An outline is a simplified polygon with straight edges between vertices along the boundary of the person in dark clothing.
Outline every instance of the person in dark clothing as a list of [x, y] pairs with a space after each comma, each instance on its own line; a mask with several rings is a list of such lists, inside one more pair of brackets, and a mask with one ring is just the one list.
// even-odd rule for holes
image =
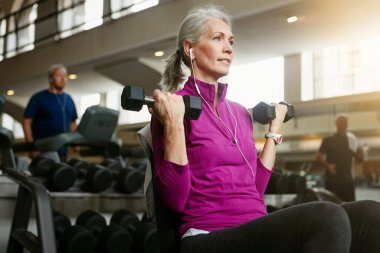
[[335, 194], [344, 201], [355, 201], [355, 190], [354, 181], [351, 170], [352, 166], [353, 157], [355, 157], [357, 150], [357, 138], [351, 133], [347, 132], [348, 122], [348, 118], [344, 115], [338, 115], [335, 122], [337, 131], [334, 135], [324, 138], [316, 155], [316, 159], [325, 169], [325, 188]]
[[[23, 128], [26, 141], [30, 142], [59, 134], [64, 132], [75, 131], [77, 127], [76, 120], [78, 118], [75, 105], [70, 95], [64, 92], [64, 90], [67, 85], [68, 77], [66, 68], [62, 64], [51, 65], [48, 73], [49, 83], [49, 88], [38, 92], [33, 95], [29, 101], [24, 113]], [[67, 153], [67, 147], [62, 147], [58, 152], [60, 157], [64, 159]], [[37, 156], [39, 152], [31, 152], [29, 157], [33, 158]]]

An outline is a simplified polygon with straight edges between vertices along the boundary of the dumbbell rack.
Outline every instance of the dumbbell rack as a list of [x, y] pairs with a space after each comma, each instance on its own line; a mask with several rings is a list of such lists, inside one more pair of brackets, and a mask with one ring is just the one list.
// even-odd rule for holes
[[[12, 146], [14, 138], [12, 132], [0, 126], [0, 171], [18, 185], [18, 190], [15, 207], [13, 215], [7, 249], [6, 253], [23, 253], [24, 249], [32, 253], [57, 253], [54, 224], [52, 214], [52, 208], [51, 195], [47, 189], [39, 178], [30, 176], [16, 169], [16, 164]], [[32, 207], [34, 207], [37, 227], [37, 236], [28, 230], [28, 224], [31, 219]], [[110, 151], [106, 155], [120, 154], [120, 149], [114, 149], [114, 145], [108, 145], [106, 149]], [[63, 197], [58, 194], [57, 197]]]
[[[50, 195], [46, 188], [38, 178], [32, 177], [10, 168], [3, 168], [3, 172], [12, 180], [16, 182], [19, 186], [14, 213], [12, 220], [10, 235], [8, 243], [7, 253], [22, 253], [26, 249], [32, 253], [56, 253], [56, 244], [52, 213], [52, 209]], [[38, 237], [28, 231], [28, 224], [30, 219], [33, 202], [35, 207]]]
[[[52, 210], [49, 192], [38, 178], [31, 177], [15, 169], [16, 165], [14, 154], [12, 148], [12, 144], [14, 139], [13, 134], [10, 130], [0, 127], [0, 138], [1, 144], [0, 151], [1, 155], [0, 168], [5, 175], [18, 184], [18, 190], [15, 208], [14, 210], [7, 249], [7, 253], [23, 253], [25, 248], [32, 253], [56, 253], [56, 245], [54, 228], [52, 214]], [[28, 226], [33, 205], [34, 203], [36, 216], [38, 237], [32, 233], [28, 231]]]

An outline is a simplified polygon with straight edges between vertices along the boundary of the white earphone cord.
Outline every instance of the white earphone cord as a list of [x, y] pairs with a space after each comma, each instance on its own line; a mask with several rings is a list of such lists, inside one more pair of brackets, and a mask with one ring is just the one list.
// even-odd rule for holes
[[237, 132], [236, 134], [237, 128], [237, 121], [233, 113], [227, 100], [226, 99], [227, 106], [231, 115], [234, 119], [235, 123], [235, 127], [234, 132], [233, 134], [231, 130], [227, 125], [214, 111], [203, 97], [200, 92], [199, 88], [196, 82], [195, 71], [193, 67], [193, 60], [191, 56], [190, 57], [191, 66], [193, 73], [193, 78], [196, 89], [198, 94], [204, 102], [215, 117], [219, 119], [219, 121], [221, 121], [231, 134], [233, 138], [233, 140], [237, 147], [240, 153], [245, 161], [249, 167], [252, 175], [253, 180], [255, 183], [255, 176], [252, 168], [249, 162], [248, 161], [240, 148], [239, 143], [237, 139]]

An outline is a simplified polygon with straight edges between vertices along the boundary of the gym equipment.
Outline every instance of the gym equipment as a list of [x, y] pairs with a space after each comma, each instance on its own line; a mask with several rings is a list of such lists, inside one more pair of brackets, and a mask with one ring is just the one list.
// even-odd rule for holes
[[69, 188], [74, 185], [76, 178], [76, 174], [74, 168], [63, 163], [58, 163], [52, 159], [41, 156], [38, 156], [32, 160], [29, 166], [30, 171], [33, 176], [45, 178], [47, 186], [50, 190], [59, 191], [63, 191]]
[[114, 131], [117, 125], [119, 112], [115, 110], [98, 106], [92, 106], [87, 108], [79, 124], [76, 132], [69, 132], [63, 133], [50, 137], [38, 140], [33, 143], [18, 143], [13, 145], [14, 152], [40, 151], [45, 156], [53, 159], [58, 162], [60, 160], [56, 151], [65, 145], [70, 145], [92, 147], [102, 149], [107, 156], [114, 156], [121, 155], [120, 147], [112, 139]]
[[112, 224], [116, 224], [121, 226], [126, 229], [132, 234], [134, 233], [139, 225], [140, 221], [138, 217], [133, 213], [126, 209], [120, 209], [116, 211], [115, 211], [112, 216], [110, 222]]
[[145, 173], [147, 167], [147, 163], [146, 162], [136, 161], [132, 163], [131, 166], [132, 167], [136, 168], [137, 170], [142, 172]]
[[[265, 102], [261, 102], [252, 108], [252, 116], [254, 121], [263, 124], [267, 124], [271, 122], [276, 116], [275, 107], [272, 105]], [[294, 106], [289, 104], [285, 102], [280, 102], [280, 104], [283, 104], [287, 106], [288, 110], [285, 116], [284, 121], [285, 122], [289, 121], [290, 119], [294, 117], [295, 113], [294, 110]]]
[[[121, 98], [121, 105], [124, 110], [139, 111], [141, 110], [144, 104], [145, 104], [149, 107], [154, 104], [154, 100], [150, 97], [146, 97], [145, 94], [144, 89], [140, 87], [129, 86], [125, 86], [122, 93]], [[183, 99], [185, 106], [185, 118], [194, 120], [198, 119], [201, 113], [202, 109], [202, 105], [201, 98], [193, 96], [185, 95]]]
[[[15, 207], [13, 213], [7, 248], [7, 253], [21, 253], [25, 251], [29, 252], [56, 253], [56, 244], [54, 234], [53, 220], [51, 210], [51, 202], [49, 192], [38, 178], [28, 176], [24, 172], [16, 170], [16, 163], [12, 147], [14, 139], [13, 132], [0, 126], [0, 134], [1, 166], [2, 173], [13, 181], [18, 184], [18, 190]], [[35, 213], [38, 237], [27, 229], [31, 215], [32, 206]], [[4, 96], [0, 101], [0, 114], [2, 111], [2, 106], [5, 101]]]
[[5, 95], [4, 94], [0, 94], [0, 115], [3, 111], [3, 107], [5, 102]]
[[82, 212], [76, 219], [76, 224], [83, 227], [87, 229], [96, 237], [97, 241], [96, 250], [93, 252], [102, 253], [125, 253], [130, 246], [132, 242], [132, 236], [127, 230], [120, 226], [115, 224], [108, 226], [104, 217], [98, 213], [92, 210]]
[[147, 202], [149, 210], [154, 208], [154, 215], [156, 222], [158, 243], [159, 245], [159, 251], [162, 253], [173, 253], [180, 252], [180, 242], [181, 238], [179, 234], [178, 229], [180, 225], [180, 215], [167, 207], [164, 201], [160, 196], [157, 191], [155, 184], [154, 175], [155, 175], [154, 171], [155, 167], [154, 163], [153, 152], [150, 141], [151, 140], [150, 131], [150, 126], [149, 124], [138, 132], [138, 137], [141, 145], [150, 163], [150, 170], [146, 173], [150, 172], [153, 177], [151, 182], [151, 186], [152, 192], [147, 190], [147, 194], [152, 197], [152, 201]]
[[84, 180], [81, 186], [83, 190], [96, 193], [101, 192], [107, 189], [111, 186], [112, 182], [112, 175], [110, 171], [101, 166], [92, 165], [86, 161], [75, 158], [71, 158], [67, 163], [75, 169], [77, 174], [78, 179]]
[[302, 193], [306, 188], [306, 181], [305, 177], [297, 175], [293, 173], [282, 173], [274, 172], [271, 176], [271, 177], [268, 183], [265, 193], [268, 194], [295, 194]]
[[333, 193], [325, 189], [313, 188], [309, 189], [306, 189], [301, 193], [296, 196], [294, 200], [291, 201], [292, 205], [316, 201], [329, 201], [337, 204], [341, 204], [345, 201], [342, 200], [337, 196]]
[[119, 161], [112, 159], [106, 159], [99, 164], [109, 169], [112, 173], [116, 182], [114, 187], [116, 191], [124, 193], [133, 193], [137, 191], [142, 188], [144, 181], [145, 176], [142, 172], [134, 168], [129, 166], [123, 167]]
[[159, 251], [157, 231], [156, 225], [151, 222], [147, 220], [142, 220], [140, 223], [136, 215], [132, 213], [125, 209], [121, 209], [116, 211], [111, 218], [111, 224], [117, 224], [123, 227], [132, 233], [133, 233], [133, 240], [131, 248], [134, 252], [149, 253], [158, 253]]
[[95, 247], [96, 242], [94, 235], [84, 228], [79, 226], [72, 226], [69, 218], [61, 213], [54, 210], [53, 213], [53, 219], [55, 230], [56, 237], [57, 241], [57, 248], [59, 253], [92, 253]]

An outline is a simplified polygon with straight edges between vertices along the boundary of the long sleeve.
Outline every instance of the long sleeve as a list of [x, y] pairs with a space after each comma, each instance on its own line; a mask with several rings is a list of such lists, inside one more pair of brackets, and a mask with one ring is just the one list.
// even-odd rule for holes
[[257, 167], [256, 182], [256, 186], [259, 193], [263, 198], [263, 196], [264, 194], [269, 181], [271, 176], [273, 172], [270, 170], [269, 170], [264, 166], [259, 158], [257, 158]]
[[180, 165], [164, 160], [164, 154], [165, 150], [164, 143], [164, 130], [162, 125], [152, 116], [151, 125], [152, 139], [155, 167], [154, 172], [154, 178], [157, 188], [168, 207], [175, 211], [179, 212], [183, 212], [190, 190], [190, 175], [189, 164], [184, 165]]

